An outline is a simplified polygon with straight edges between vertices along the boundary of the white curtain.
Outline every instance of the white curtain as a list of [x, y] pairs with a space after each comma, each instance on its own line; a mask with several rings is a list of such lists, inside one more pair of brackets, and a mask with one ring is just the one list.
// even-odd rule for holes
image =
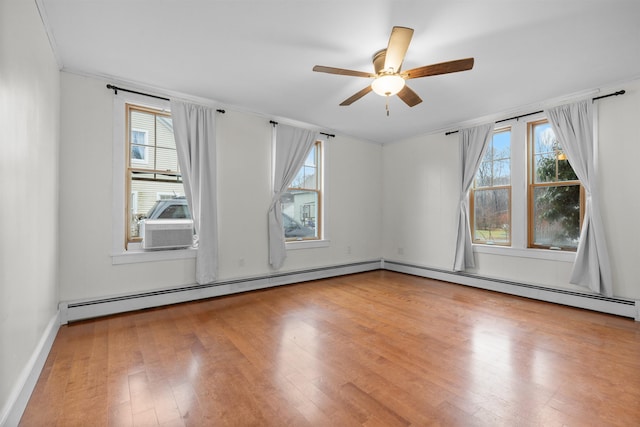
[[491, 123], [484, 125], [460, 130], [460, 150], [462, 173], [461, 187], [459, 197], [458, 223], [454, 264], [453, 271], [462, 271], [466, 268], [471, 268], [475, 267], [473, 255], [471, 233], [469, 217], [469, 192], [476, 174], [485, 152], [492, 137], [495, 124]]
[[587, 100], [548, 109], [546, 113], [558, 141], [565, 153], [578, 178], [584, 187], [586, 199], [584, 217], [575, 262], [571, 276], [570, 283], [587, 287], [593, 291], [608, 296], [612, 296], [612, 285], [611, 270], [603, 225], [600, 214], [595, 161], [596, 152], [594, 142], [592, 100]]
[[272, 181], [273, 195], [268, 212], [269, 256], [270, 265], [275, 269], [279, 269], [283, 264], [286, 257], [286, 249], [280, 199], [289, 186], [304, 163], [306, 157], [319, 135], [317, 132], [285, 125], [278, 125], [274, 128], [273, 159], [273, 172]]
[[196, 232], [198, 237], [198, 250], [196, 258], [196, 280], [198, 284], [205, 284], [213, 282], [216, 278], [218, 261], [217, 224], [216, 152], [216, 129], [215, 124], [216, 110], [208, 107], [172, 100], [171, 107], [173, 126], [179, 164], [184, 185], [185, 193], [192, 215]]

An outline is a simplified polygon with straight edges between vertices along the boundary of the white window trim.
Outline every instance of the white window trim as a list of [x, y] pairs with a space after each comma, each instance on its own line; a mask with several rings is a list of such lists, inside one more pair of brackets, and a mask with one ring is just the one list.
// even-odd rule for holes
[[527, 122], [548, 118], [544, 112], [528, 116], [524, 119], [516, 119], [496, 124], [495, 131], [510, 125], [512, 134], [511, 159], [511, 246], [502, 246], [478, 243], [472, 245], [474, 253], [481, 253], [525, 258], [549, 260], [564, 262], [574, 262], [576, 252], [534, 248], [528, 248], [527, 229], [528, 225], [527, 218], [528, 213], [527, 202], [528, 179], [527, 174], [528, 169], [527, 158]]
[[149, 161], [149, 153], [148, 136], [148, 132], [147, 130], [132, 128], [132, 131], [137, 132], [143, 133], [144, 135], [144, 148], [143, 146], [144, 152], [144, 158], [140, 159], [136, 159], [132, 158], [131, 160], [133, 162], [131, 163], [148, 165]]
[[197, 248], [166, 250], [143, 251], [139, 244], [130, 244], [129, 249], [125, 251], [125, 187], [125, 178], [127, 145], [126, 132], [126, 103], [133, 104], [165, 111], [171, 110], [169, 101], [154, 98], [126, 92], [119, 92], [113, 99], [113, 192], [112, 215], [112, 243], [111, 256], [113, 265], [168, 260], [196, 258]]
[[321, 230], [322, 234], [319, 239], [311, 240], [293, 240], [285, 241], [285, 246], [286, 250], [312, 249], [315, 248], [329, 247], [331, 242], [329, 236], [329, 221], [326, 214], [328, 210], [329, 199], [326, 197], [327, 183], [325, 178], [327, 169], [326, 159], [330, 144], [327, 144], [326, 140], [319, 140], [321, 145], [320, 154], [320, 160], [321, 170], [319, 183], [321, 199], [319, 202], [320, 210], [319, 214], [322, 222]]

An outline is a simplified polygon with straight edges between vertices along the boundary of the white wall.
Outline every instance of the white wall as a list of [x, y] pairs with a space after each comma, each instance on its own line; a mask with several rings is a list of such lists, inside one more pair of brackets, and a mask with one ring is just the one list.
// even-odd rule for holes
[[639, 180], [637, 175], [640, 152], [640, 80], [619, 86], [627, 91], [625, 95], [597, 101], [599, 112], [599, 132], [600, 156], [599, 160], [600, 186], [602, 201], [602, 213], [611, 259], [615, 294], [640, 300], [640, 231], [638, 227], [640, 213]]
[[[433, 268], [452, 270], [453, 263], [460, 170], [458, 164], [458, 134], [447, 136], [439, 133], [420, 136], [399, 142], [385, 145], [383, 149], [383, 167], [384, 187], [383, 258]], [[608, 93], [623, 88], [628, 92], [624, 95], [595, 102], [599, 115], [600, 186], [603, 199], [603, 217], [613, 269], [614, 296], [640, 299], [640, 250], [637, 214], [640, 210], [637, 185], [639, 180], [632, 174], [640, 157], [640, 130], [637, 124], [640, 117], [640, 80], [611, 88], [603, 89], [602, 93]], [[553, 287], [573, 289], [584, 289], [568, 283], [572, 266], [572, 262], [482, 253], [475, 253], [477, 268], [472, 272], [483, 276]]]
[[59, 72], [34, 1], [2, 0], [0, 6], [0, 180], [3, 184], [0, 223], [0, 423], [15, 396], [16, 388], [20, 386], [29, 362], [48, 325], [56, 316], [58, 300], [57, 272], [58, 256], [58, 178], [59, 114]]
[[[61, 128], [60, 219], [60, 300], [66, 301], [146, 291], [195, 283], [193, 259], [131, 264], [111, 265], [112, 227], [113, 92], [106, 88], [106, 81], [62, 72]], [[269, 187], [271, 126], [268, 118], [228, 110], [218, 117], [219, 253], [219, 280], [267, 275], [273, 272], [268, 264], [266, 212], [271, 196]], [[328, 222], [331, 244], [321, 248], [290, 250], [282, 272], [376, 259], [380, 256], [382, 213], [381, 182], [382, 146], [339, 136], [327, 140], [325, 154], [326, 218]], [[85, 211], [79, 211], [77, 207], [88, 207]], [[86, 161], [86, 156], [91, 156], [92, 161]]]

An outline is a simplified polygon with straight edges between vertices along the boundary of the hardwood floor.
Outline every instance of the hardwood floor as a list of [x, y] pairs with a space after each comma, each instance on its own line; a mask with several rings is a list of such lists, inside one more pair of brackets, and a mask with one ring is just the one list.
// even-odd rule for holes
[[624, 318], [556, 305], [385, 271], [377, 271], [206, 300], [81, 322], [62, 327], [22, 419], [21, 426], [115, 426], [144, 425], [181, 426], [551, 426], [640, 426], [640, 323]]

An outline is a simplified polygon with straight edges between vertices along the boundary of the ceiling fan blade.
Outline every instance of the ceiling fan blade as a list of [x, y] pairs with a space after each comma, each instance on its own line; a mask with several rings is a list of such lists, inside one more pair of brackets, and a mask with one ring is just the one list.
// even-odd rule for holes
[[403, 101], [410, 107], [412, 107], [422, 102], [422, 99], [411, 89], [406, 85], [401, 91], [397, 93], [398, 97]]
[[358, 100], [367, 94], [372, 91], [372, 89], [370, 85], [348, 98], [341, 103], [340, 106], [347, 106]]
[[370, 73], [358, 71], [339, 68], [322, 66], [317, 65], [313, 67], [313, 71], [334, 74], [350, 76], [369, 78], [375, 77], [375, 75]]
[[410, 43], [414, 30], [410, 28], [394, 26], [392, 30], [386, 51], [385, 57], [384, 70], [389, 71], [391, 70], [395, 73], [399, 72]]
[[400, 74], [406, 79], [410, 79], [457, 72], [464, 71], [472, 69], [474, 64], [474, 58], [463, 59], [434, 64], [416, 68], [402, 73]]

